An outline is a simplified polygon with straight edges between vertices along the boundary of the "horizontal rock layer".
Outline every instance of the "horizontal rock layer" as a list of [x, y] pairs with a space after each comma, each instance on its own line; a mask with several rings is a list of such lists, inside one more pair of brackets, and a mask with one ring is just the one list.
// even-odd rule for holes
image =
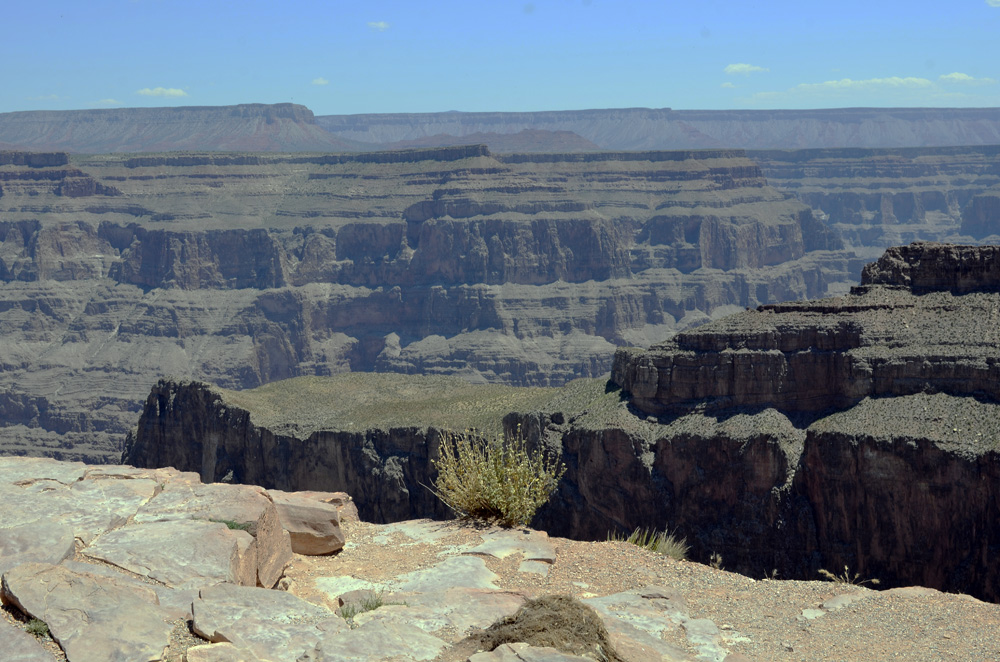
[[863, 260], [836, 250], [840, 243], [804, 206], [768, 186], [757, 166], [737, 151], [614, 153], [593, 156], [497, 157], [481, 146], [352, 154], [173, 154], [72, 157], [70, 166], [121, 195], [57, 196], [67, 165], [10, 157], [0, 169], [6, 187], [0, 208], [0, 327], [7, 340], [0, 351], [0, 405], [9, 415], [0, 431], [0, 448], [106, 462], [115, 458], [151, 384], [164, 374], [206, 380], [227, 388], [249, 388], [277, 379], [360, 370], [462, 374], [472, 380], [552, 385], [609, 371], [614, 346], [647, 344], [740, 306], [822, 295], [831, 287], [843, 289]]

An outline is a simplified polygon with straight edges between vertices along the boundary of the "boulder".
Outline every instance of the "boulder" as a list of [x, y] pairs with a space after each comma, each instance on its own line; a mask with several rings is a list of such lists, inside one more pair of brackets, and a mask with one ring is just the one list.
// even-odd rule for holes
[[335, 504], [294, 493], [290, 493], [269, 489], [268, 493], [275, 505], [281, 525], [290, 535], [291, 548], [293, 552], [306, 555], [321, 555], [333, 553], [343, 548], [345, 541], [344, 534], [340, 526], [340, 510]]
[[292, 556], [289, 535], [282, 528], [275, 505], [262, 488], [256, 486], [219, 484], [180, 484], [171, 482], [152, 500], [139, 509], [133, 520], [138, 523], [183, 519], [199, 519], [226, 523], [228, 527], [243, 528], [253, 537], [253, 546], [257, 561], [257, 572], [256, 583], [266, 588], [274, 587]]

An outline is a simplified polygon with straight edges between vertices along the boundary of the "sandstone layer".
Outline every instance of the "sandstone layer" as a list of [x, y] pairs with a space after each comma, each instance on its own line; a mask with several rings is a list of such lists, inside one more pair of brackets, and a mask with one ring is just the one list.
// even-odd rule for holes
[[[640, 527], [675, 529], [689, 540], [694, 557], [705, 562], [718, 553], [730, 568], [755, 576], [814, 578], [819, 569], [849, 569], [891, 585], [918, 584], [1000, 601], [1000, 576], [991, 560], [1000, 541], [998, 499], [1000, 419], [998, 317], [1000, 309], [998, 248], [918, 244], [892, 249], [865, 270], [864, 284], [847, 297], [765, 306], [705, 325], [645, 350], [619, 350], [610, 382], [580, 379], [562, 388], [510, 392], [504, 426], [559, 451], [568, 469], [553, 499], [532, 523], [554, 535], [591, 539]], [[200, 384], [161, 382], [151, 394], [125, 461], [148, 466], [178, 466], [212, 480], [228, 473], [280, 489], [339, 489], [355, 494], [362, 515], [382, 521], [443, 514], [425, 487], [434, 478], [433, 461], [442, 431], [469, 428], [470, 419], [453, 413], [477, 409], [470, 399], [462, 408], [429, 395], [436, 387], [412, 377], [395, 391], [369, 387], [272, 385], [272, 393], [227, 394]], [[376, 424], [351, 413], [366, 409], [382, 412], [405, 406], [407, 392], [423, 392], [415, 427]], [[330, 418], [302, 417], [305, 409], [332, 409]]]
[[805, 206], [769, 186], [758, 167], [738, 151], [615, 153], [495, 156], [481, 145], [437, 149], [347, 154], [186, 153], [68, 157], [64, 154], [5, 153], [0, 170], [4, 193], [0, 201], [0, 367], [0, 438], [6, 451], [108, 462], [116, 457], [151, 385], [164, 375], [200, 379], [227, 388], [251, 388], [277, 379], [363, 370], [462, 375], [472, 381], [551, 385], [607, 372], [616, 346], [645, 345], [740, 307], [822, 295], [845, 288], [863, 261], [838, 249], [841, 243]]

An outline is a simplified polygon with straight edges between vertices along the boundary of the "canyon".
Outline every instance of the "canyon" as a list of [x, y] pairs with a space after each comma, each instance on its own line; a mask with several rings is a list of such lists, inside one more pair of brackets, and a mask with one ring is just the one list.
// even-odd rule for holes
[[[711, 320], [760, 305], [846, 294], [867, 263], [891, 246], [919, 240], [990, 244], [1000, 241], [1000, 149], [993, 145], [918, 147], [894, 145], [990, 142], [991, 111], [914, 109], [724, 113], [633, 109], [558, 113], [319, 117], [295, 104], [0, 114], [0, 142], [73, 151], [0, 151], [0, 412], [0, 450], [96, 463], [115, 461], [152, 385], [163, 376], [200, 380], [228, 389], [252, 388], [281, 379], [365, 371], [459, 376], [472, 383], [552, 386], [609, 373], [617, 348], [650, 346]], [[843, 144], [856, 144], [840, 128], [880, 121], [888, 147], [784, 149], [772, 140], [738, 141], [732, 124], [725, 140], [758, 148], [626, 152], [642, 145], [662, 146], [681, 117], [750, 122], [799, 135], [828, 132]], [[95, 154], [106, 149], [156, 149], [160, 152]], [[462, 144], [462, 135], [499, 145]], [[371, 152], [386, 144], [411, 148]]]
[[[147, 467], [171, 466], [198, 473], [205, 482], [227, 478], [284, 490], [341, 490], [353, 495], [362, 519], [385, 521], [448, 516], [429, 489], [441, 435], [475, 426], [507, 405], [502, 428], [559, 452], [567, 470], [551, 502], [542, 508], [531, 525], [553, 535], [602, 541], [612, 531], [668, 527], [687, 538], [694, 559], [704, 562], [719, 554], [729, 569], [757, 577], [815, 578], [819, 568], [846, 568], [891, 587], [914, 584], [1000, 601], [1000, 579], [993, 558], [1000, 541], [997, 486], [1000, 482], [1000, 342], [1000, 248], [918, 243], [891, 249], [864, 270], [861, 284], [844, 296], [812, 301], [765, 305], [681, 333], [646, 349], [618, 349], [610, 379], [580, 379], [560, 388], [521, 389], [467, 385], [457, 379], [354, 374], [278, 382], [254, 391], [233, 392], [197, 382], [160, 381], [151, 392], [121, 461]], [[374, 412], [391, 412], [405, 408], [381, 421]]]
[[844, 289], [863, 264], [806, 205], [768, 185], [759, 167], [740, 151], [605, 153], [573, 155], [495, 155], [483, 146], [334, 155], [324, 154], [6, 155], [0, 169], [0, 278], [0, 324], [5, 340], [0, 350], [3, 451], [101, 462], [118, 456], [124, 434], [134, 426], [143, 396], [161, 376], [202, 379], [227, 388], [249, 388], [287, 377], [369, 370], [460, 375], [471, 381], [550, 386], [607, 373], [617, 345], [646, 345], [720, 315], [760, 303], [822, 296], [832, 289]]

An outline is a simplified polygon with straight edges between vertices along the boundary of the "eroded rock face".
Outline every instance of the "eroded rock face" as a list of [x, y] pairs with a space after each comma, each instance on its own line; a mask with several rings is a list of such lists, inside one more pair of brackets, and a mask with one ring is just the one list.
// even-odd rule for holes
[[632, 395], [634, 407], [654, 415], [683, 410], [696, 402], [715, 409], [738, 407], [773, 407], [783, 412], [813, 412], [848, 407], [867, 397], [891, 397], [931, 391], [964, 396], [979, 394], [1000, 400], [1000, 353], [996, 323], [1000, 302], [1000, 251], [997, 247], [972, 247], [922, 243], [888, 250], [881, 259], [865, 268], [861, 288], [840, 299], [763, 306], [691, 332], [683, 333], [647, 351], [618, 350], [611, 379]]
[[[480, 145], [357, 154], [173, 154], [35, 158], [12, 153], [0, 166], [5, 185], [0, 212], [0, 364], [0, 409], [9, 413], [0, 429], [0, 449], [96, 462], [114, 461], [151, 384], [164, 375], [204, 380], [226, 388], [250, 388], [284, 378], [368, 370], [462, 375], [471, 381], [551, 386], [608, 372], [615, 346], [648, 344], [742, 306], [822, 295], [830, 288], [843, 288], [864, 261], [838, 249], [839, 242], [808, 208], [768, 186], [758, 167], [737, 150], [496, 156]], [[123, 194], [69, 198], [54, 191], [72, 168]]]

